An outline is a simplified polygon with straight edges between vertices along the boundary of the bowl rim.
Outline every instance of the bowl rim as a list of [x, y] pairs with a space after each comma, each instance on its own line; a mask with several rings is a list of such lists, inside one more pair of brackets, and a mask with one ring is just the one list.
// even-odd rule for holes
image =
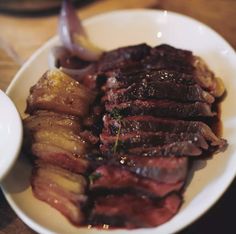
[[[6, 165], [7, 164], [1, 172], [0, 170], [0, 182], [4, 180], [4, 179], [11, 169], [15, 163], [20, 153], [21, 148], [23, 140], [23, 127], [20, 115], [15, 105], [8, 95], [4, 92], [1, 89], [0, 92], [0, 96], [7, 104], [11, 113], [11, 118], [14, 118], [14, 122], [12, 127], [14, 128], [14, 136], [13, 141], [14, 139], [14, 144], [11, 144], [11, 145], [12, 155], [8, 155], [8, 157], [10, 156], [11, 158], [7, 161]], [[10, 141], [13, 139], [11, 137]], [[0, 156], [4, 157], [4, 155], [2, 155]], [[10, 145], [11, 142], [9, 142]]]

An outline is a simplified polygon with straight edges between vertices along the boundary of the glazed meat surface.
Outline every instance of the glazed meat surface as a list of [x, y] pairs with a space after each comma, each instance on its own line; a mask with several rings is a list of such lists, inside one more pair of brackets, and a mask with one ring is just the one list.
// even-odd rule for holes
[[[193, 162], [223, 151], [227, 148], [227, 142], [216, 132], [216, 123], [220, 123], [219, 106], [225, 92], [223, 83], [208, 67], [202, 58], [195, 55], [190, 51], [177, 48], [164, 44], [152, 47], [144, 43], [124, 47], [104, 52], [98, 61], [93, 62], [83, 61], [67, 52], [65, 57], [58, 61], [64, 68], [46, 72], [30, 90], [26, 111], [29, 115], [24, 120], [24, 149], [33, 163], [31, 183], [34, 196], [47, 203], [62, 213], [73, 225], [106, 228], [125, 228], [129, 229], [155, 227], [167, 222], [177, 213], [184, 199], [184, 192], [189, 182], [187, 182]], [[75, 76], [76, 68], [86, 69], [85, 75]], [[64, 74], [72, 68], [71, 76]]]

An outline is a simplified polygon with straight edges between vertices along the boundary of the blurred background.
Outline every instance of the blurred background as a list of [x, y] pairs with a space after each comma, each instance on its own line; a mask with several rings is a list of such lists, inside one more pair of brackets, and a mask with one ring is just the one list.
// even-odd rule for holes
[[[33, 52], [41, 46], [49, 39], [57, 33], [57, 17], [61, 2], [60, 0], [0, 0], [0, 89], [5, 90], [20, 67], [32, 54]], [[74, 0], [81, 18], [84, 19], [94, 15], [109, 11], [121, 9], [142, 8], [160, 9], [172, 11], [187, 15], [203, 22], [211, 27], [219, 33], [236, 49], [236, 22], [235, 18], [236, 14], [236, 0], [139, 0]], [[233, 213], [236, 207], [236, 203], [234, 199], [236, 195], [236, 183], [235, 181], [218, 203], [199, 220], [184, 230], [179, 233], [184, 234], [217, 233], [235, 233], [234, 218]], [[5, 200], [0, 190], [0, 234], [33, 234], [34, 232], [27, 227], [13, 212]]]

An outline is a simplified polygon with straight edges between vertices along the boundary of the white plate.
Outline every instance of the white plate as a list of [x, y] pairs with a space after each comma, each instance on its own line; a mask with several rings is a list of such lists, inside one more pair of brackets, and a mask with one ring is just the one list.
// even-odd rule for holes
[[[185, 16], [165, 11], [143, 10], [128, 10], [124, 11], [112, 12], [94, 17], [85, 21], [84, 24], [92, 41], [97, 45], [107, 50], [122, 46], [146, 42], [152, 46], [162, 43], [167, 43], [177, 47], [191, 50], [196, 54], [204, 58], [214, 72], [224, 80], [228, 93], [227, 97], [222, 106], [222, 118], [224, 126], [224, 137], [229, 141], [229, 146], [226, 152], [214, 156], [212, 160], [207, 160], [207, 166], [195, 171], [191, 182], [184, 195], [185, 201], [180, 211], [173, 219], [157, 228], [145, 229], [139, 229], [131, 231], [125, 230], [89, 230], [85, 228], [77, 228], [73, 226], [58, 212], [46, 204], [34, 198], [29, 185], [30, 171], [30, 166], [24, 159], [20, 159], [17, 163], [11, 174], [7, 177], [3, 184], [3, 190], [8, 201], [19, 217], [34, 230], [40, 233], [64, 233], [76, 234], [101, 233], [107, 234], [113, 233], [126, 234], [130, 233], [141, 234], [172, 233], [181, 229], [195, 220], [205, 212], [216, 202], [226, 189], [235, 176], [236, 168], [236, 118], [236, 108], [234, 108], [234, 103], [236, 99], [236, 59], [235, 52], [225, 40], [219, 35], [208, 27], [199, 22]], [[8, 93], [15, 103], [23, 116], [26, 104], [26, 98], [29, 93], [29, 89], [41, 76], [48, 69], [48, 55], [52, 46], [59, 43], [58, 38], [53, 38], [34, 54], [26, 64], [21, 69], [8, 89]]]
[[0, 183], [3, 178], [8, 172], [13, 165], [16, 160], [20, 150], [22, 139], [22, 125], [20, 117], [14, 105], [14, 104], [5, 93], [0, 90]]

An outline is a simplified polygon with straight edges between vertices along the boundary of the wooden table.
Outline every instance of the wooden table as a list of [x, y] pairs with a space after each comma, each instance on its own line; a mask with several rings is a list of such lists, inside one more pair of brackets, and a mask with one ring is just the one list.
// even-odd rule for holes
[[[197, 19], [209, 25], [227, 39], [231, 45], [236, 49], [236, 22], [235, 18], [236, 14], [236, 0], [142, 0], [103, 0], [101, 1], [92, 1], [79, 9], [79, 13], [82, 19], [100, 13], [118, 9], [139, 8], [144, 8], [163, 9], [177, 12], [185, 14]], [[0, 89], [5, 90], [22, 63], [38, 48], [51, 37], [56, 34], [57, 22], [57, 14], [37, 17], [21, 16], [13, 16], [5, 14], [0, 14]], [[215, 233], [236, 233], [236, 228], [234, 228], [234, 216], [230, 214], [235, 213], [236, 203], [234, 199], [236, 196], [236, 180], [231, 186], [217, 204], [200, 219], [196, 222], [180, 233], [184, 234]], [[0, 190], [0, 234], [31, 234], [36, 232], [29, 229], [14, 213], [6, 202]], [[8, 52], [6, 54], [6, 48], [8, 48]]]

